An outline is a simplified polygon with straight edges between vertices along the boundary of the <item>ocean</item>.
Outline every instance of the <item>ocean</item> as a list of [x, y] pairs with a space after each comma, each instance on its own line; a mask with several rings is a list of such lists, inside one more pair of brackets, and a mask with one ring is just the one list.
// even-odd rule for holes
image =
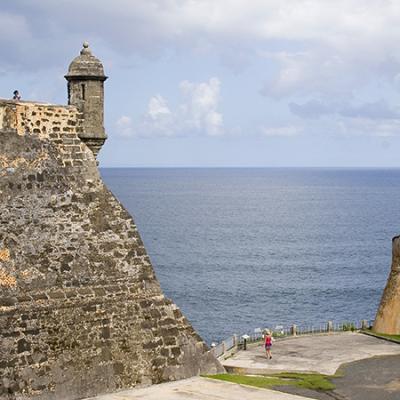
[[400, 169], [193, 168], [147, 168], [103, 169], [101, 173], [106, 184], [133, 216], [151, 259], [164, 293], [178, 305], [197, 331], [208, 343], [217, 342], [233, 334], [251, 333], [257, 328], [282, 326], [319, 324], [331, 320], [339, 322], [374, 318], [390, 270], [392, 237], [400, 233]]

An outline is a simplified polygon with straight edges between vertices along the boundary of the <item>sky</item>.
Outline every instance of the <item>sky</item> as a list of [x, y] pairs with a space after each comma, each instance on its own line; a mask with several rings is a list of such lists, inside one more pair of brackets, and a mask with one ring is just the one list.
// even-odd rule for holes
[[79, 54], [83, 41], [88, 41], [93, 54], [103, 62], [108, 79], [105, 83], [105, 123], [108, 139], [99, 156], [101, 167], [400, 167], [400, 6], [399, 0], [151, 0], [15, 0], [0, 2], [0, 97], [9, 98], [17, 88], [25, 99], [65, 104], [67, 100], [65, 74], [72, 59]]

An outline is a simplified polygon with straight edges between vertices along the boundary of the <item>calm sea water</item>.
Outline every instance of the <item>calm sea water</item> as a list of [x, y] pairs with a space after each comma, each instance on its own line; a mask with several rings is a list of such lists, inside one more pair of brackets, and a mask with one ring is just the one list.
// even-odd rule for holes
[[391, 257], [391, 238], [400, 233], [400, 170], [331, 169], [102, 169], [101, 173], [108, 186], [134, 217], [165, 294], [174, 300], [204, 339], [209, 342], [218, 341], [235, 333], [251, 333], [257, 327], [297, 324], [317, 324], [329, 320], [340, 322], [350, 320], [373, 319], [390, 269]]

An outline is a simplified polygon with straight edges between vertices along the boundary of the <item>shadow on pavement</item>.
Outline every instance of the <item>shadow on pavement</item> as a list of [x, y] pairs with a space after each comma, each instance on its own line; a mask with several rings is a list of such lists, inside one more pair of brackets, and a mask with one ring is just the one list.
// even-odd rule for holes
[[380, 356], [353, 362], [343, 365], [338, 369], [342, 376], [331, 380], [337, 388], [331, 392], [320, 392], [307, 389], [297, 388], [292, 386], [276, 387], [275, 390], [321, 400], [400, 400], [400, 355], [392, 355], [390, 356]]

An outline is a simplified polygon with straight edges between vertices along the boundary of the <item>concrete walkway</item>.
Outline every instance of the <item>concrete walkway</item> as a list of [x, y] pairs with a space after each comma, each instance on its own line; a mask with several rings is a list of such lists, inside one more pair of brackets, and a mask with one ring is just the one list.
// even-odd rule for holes
[[96, 397], [88, 400], [186, 400], [283, 400], [310, 400], [304, 397], [279, 392], [271, 390], [261, 389], [205, 378], [196, 377], [180, 381], [167, 383], [156, 385], [141, 389], [134, 389]]
[[232, 357], [222, 362], [224, 366], [229, 372], [245, 374], [269, 374], [283, 371], [304, 372], [316, 372], [329, 375], [334, 374], [341, 364], [347, 363], [380, 355], [389, 355], [400, 354], [400, 345], [358, 333], [345, 332], [332, 334], [294, 337], [274, 341], [272, 351], [273, 358], [268, 360], [261, 344], [249, 346], [248, 350], [239, 352]]
[[340, 371], [344, 374], [342, 377], [334, 379], [333, 382], [336, 386], [334, 393], [339, 394], [339, 398], [355, 400], [400, 400], [400, 355], [394, 356], [385, 356], [366, 359], [351, 363], [341, 367]]
[[[241, 351], [227, 360], [223, 361], [223, 365], [232, 372], [248, 374], [268, 374], [282, 371], [317, 372], [330, 375], [334, 374], [341, 364], [383, 355], [400, 355], [400, 345], [357, 333], [339, 333], [335, 334], [306, 336], [284, 339], [275, 341], [273, 347], [273, 360], [267, 360], [262, 345], [250, 345], [247, 351]], [[198, 377], [156, 385], [140, 389], [133, 389], [95, 397], [88, 400], [208, 400], [305, 400], [307, 397], [284, 393], [271, 390], [254, 388], [221, 381]], [[342, 391], [347, 390], [347, 386], [357, 386], [349, 380]], [[358, 397], [353, 397], [346, 393], [350, 399], [358, 399]], [[364, 398], [369, 400], [369, 396]], [[388, 396], [388, 400], [393, 398]]]

